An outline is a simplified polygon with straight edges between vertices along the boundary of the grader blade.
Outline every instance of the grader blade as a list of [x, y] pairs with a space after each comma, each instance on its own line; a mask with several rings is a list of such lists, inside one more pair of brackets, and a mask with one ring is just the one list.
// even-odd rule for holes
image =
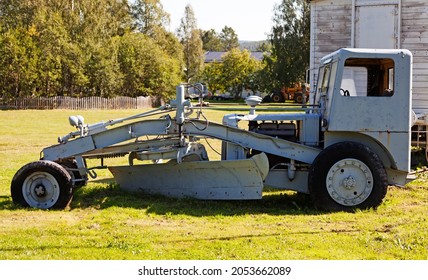
[[181, 198], [186, 197], [190, 197], [207, 200], [224, 200], [261, 199], [263, 186], [263, 181], [267, 176], [269, 169], [269, 163], [266, 155], [261, 153], [249, 159], [224, 161], [199, 161], [176, 163], [157, 164], [109, 167], [109, 169], [114, 176], [116, 181], [120, 187], [129, 191], [143, 191], [149, 193]]

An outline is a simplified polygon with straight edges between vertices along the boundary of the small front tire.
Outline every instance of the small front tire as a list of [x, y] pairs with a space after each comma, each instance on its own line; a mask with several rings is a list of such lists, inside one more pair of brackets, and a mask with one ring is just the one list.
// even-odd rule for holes
[[43, 209], [63, 209], [69, 205], [73, 195], [73, 184], [70, 174], [60, 164], [50, 161], [42, 160], [40, 161], [32, 162], [22, 167], [15, 175], [11, 184], [11, 193], [13, 202], [24, 207], [29, 207]]

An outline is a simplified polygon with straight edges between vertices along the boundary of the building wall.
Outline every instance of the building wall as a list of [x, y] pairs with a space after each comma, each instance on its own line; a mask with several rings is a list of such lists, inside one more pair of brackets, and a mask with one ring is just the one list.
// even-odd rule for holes
[[352, 8], [352, 1], [348, 0], [328, 1], [311, 1], [311, 35], [310, 58], [310, 88], [315, 90], [315, 85], [317, 74], [318, 65], [322, 57], [340, 48], [351, 46]]
[[[397, 16], [398, 26], [396, 29], [397, 43], [395, 47], [409, 49], [413, 54], [413, 107], [415, 110], [422, 109], [428, 109], [428, 1], [421, 0], [322, 0], [311, 0], [311, 47], [310, 62], [311, 74], [310, 78], [311, 86], [311, 90], [315, 88], [318, 64], [320, 60], [323, 56], [340, 48], [347, 47], [355, 47], [355, 29], [358, 19], [356, 12], [357, 7], [366, 5], [379, 6], [390, 4], [397, 5]], [[376, 26], [373, 26], [373, 32], [376, 32]]]
[[428, 109], [428, 1], [402, 0], [401, 11], [401, 47], [410, 50], [413, 55], [413, 107], [415, 110], [422, 109]]

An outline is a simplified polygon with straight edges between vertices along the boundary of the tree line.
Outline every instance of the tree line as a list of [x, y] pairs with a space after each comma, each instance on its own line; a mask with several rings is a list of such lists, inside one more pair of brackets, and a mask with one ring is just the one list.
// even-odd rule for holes
[[[258, 50], [265, 53], [263, 61], [258, 61], [251, 57], [251, 52], [244, 50], [239, 50], [233, 47], [223, 56], [223, 63], [214, 63], [206, 66], [202, 72], [202, 80], [207, 81], [212, 91], [221, 91], [230, 90], [233, 94], [238, 95], [245, 88], [255, 91], [272, 92], [280, 90], [284, 87], [293, 86], [295, 83], [304, 82], [309, 62], [310, 36], [310, 1], [306, 0], [283, 0], [278, 4], [274, 6], [273, 13], [273, 26], [266, 42], [259, 45]], [[213, 31], [208, 31], [203, 38], [207, 38]], [[210, 46], [212, 41], [208, 41]]]
[[[138, 0], [130, 2], [126, 0], [0, 0], [0, 97], [47, 96], [94, 96], [111, 97], [116, 95], [131, 96], [154, 96], [166, 99], [175, 93], [175, 86], [183, 82], [206, 82], [211, 90], [238, 90], [244, 86], [267, 91], [302, 77], [301, 67], [305, 67], [309, 53], [302, 46], [308, 44], [303, 37], [309, 37], [308, 4], [306, 0], [284, 0], [274, 8], [274, 25], [267, 41], [259, 48], [269, 51], [262, 62], [253, 59], [248, 51], [239, 49], [238, 36], [231, 27], [225, 26], [219, 34], [213, 29], [205, 31], [198, 29], [196, 16], [191, 6], [186, 6], [180, 26], [175, 33], [168, 31], [170, 21], [169, 14], [164, 11], [160, 0]], [[204, 66], [204, 55], [205, 51], [227, 51], [222, 62]], [[300, 62], [290, 62], [291, 56], [299, 58]]]

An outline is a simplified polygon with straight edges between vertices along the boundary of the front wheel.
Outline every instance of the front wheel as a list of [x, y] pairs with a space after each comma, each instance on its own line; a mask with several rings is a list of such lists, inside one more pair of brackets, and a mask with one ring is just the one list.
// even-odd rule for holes
[[11, 184], [11, 193], [13, 202], [24, 207], [30, 207], [42, 209], [63, 209], [69, 204], [72, 198], [73, 190], [73, 183], [70, 175], [60, 164], [50, 161], [43, 160], [39, 161], [33, 162], [22, 167], [15, 175]]
[[379, 157], [368, 147], [356, 142], [341, 142], [328, 147], [317, 156], [310, 170], [308, 182], [310, 194], [314, 203], [318, 208], [330, 211], [352, 211], [356, 209], [362, 209], [375, 208], [380, 205], [386, 194], [388, 184], [386, 171]]

